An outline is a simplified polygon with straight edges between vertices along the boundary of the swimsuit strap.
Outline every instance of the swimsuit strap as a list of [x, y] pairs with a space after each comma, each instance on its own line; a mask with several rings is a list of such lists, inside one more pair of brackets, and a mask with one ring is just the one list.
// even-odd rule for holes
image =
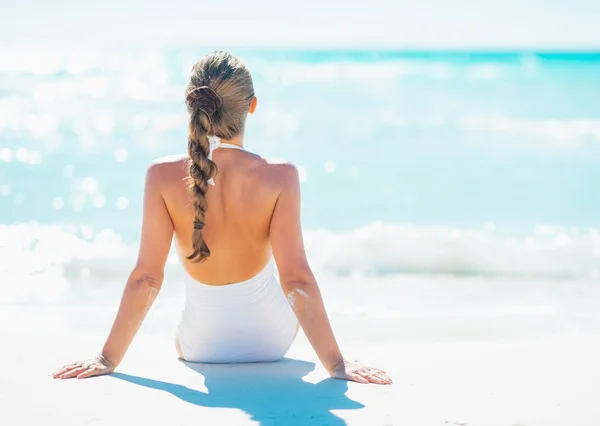
[[[226, 148], [244, 150], [244, 148], [237, 145], [226, 143], [221, 142], [221, 138], [215, 135], [208, 136], [209, 146], [209, 150], [208, 159], [212, 160], [213, 153], [215, 149], [222, 148]], [[215, 185], [213, 178], [207, 180], [209, 184], [213, 186]]]

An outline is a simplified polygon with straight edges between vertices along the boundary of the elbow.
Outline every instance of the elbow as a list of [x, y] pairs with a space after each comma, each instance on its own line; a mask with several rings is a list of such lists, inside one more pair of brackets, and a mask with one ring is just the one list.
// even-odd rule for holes
[[146, 288], [151, 291], [157, 292], [161, 289], [164, 277], [163, 274], [150, 273], [147, 271], [137, 270], [137, 269], [132, 272], [128, 281], [128, 285], [138, 288]]
[[312, 293], [315, 288], [317, 288], [317, 283], [313, 275], [309, 271], [309, 273], [286, 277], [287, 276], [280, 276], [281, 284], [283, 290], [286, 295], [292, 292]]
[[282, 286], [283, 292], [290, 306], [301, 321], [301, 318], [310, 318], [312, 315], [312, 307], [316, 299], [320, 298], [320, 293], [316, 281], [308, 279], [287, 280]]

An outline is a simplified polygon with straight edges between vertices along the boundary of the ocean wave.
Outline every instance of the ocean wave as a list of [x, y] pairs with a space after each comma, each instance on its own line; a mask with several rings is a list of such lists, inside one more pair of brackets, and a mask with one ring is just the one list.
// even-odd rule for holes
[[447, 227], [430, 227], [377, 222], [346, 233], [333, 233], [327, 230], [308, 233], [307, 238], [308, 253], [321, 268], [340, 274], [361, 273], [375, 275], [395, 274], [427, 274], [472, 275], [495, 277], [566, 279], [598, 279], [600, 275], [600, 232], [595, 229], [570, 229], [552, 226], [538, 226], [528, 235], [501, 235], [491, 223], [480, 229], [466, 229]]
[[585, 138], [592, 138], [600, 142], [600, 120], [593, 118], [555, 119], [527, 119], [513, 118], [498, 114], [492, 115], [472, 115], [461, 118], [458, 125], [463, 129], [469, 131], [482, 131], [490, 134], [497, 133], [542, 137], [544, 144], [548, 145], [548, 141], [554, 141], [554, 147], [578, 147]]
[[[422, 274], [473, 275], [491, 277], [557, 279], [600, 279], [600, 231], [593, 229], [568, 229], [563, 227], [537, 226], [530, 234], [519, 236], [501, 235], [491, 224], [478, 229], [465, 229], [446, 227], [432, 227], [377, 222], [344, 233], [325, 230], [309, 231], [305, 233], [305, 243], [311, 264], [316, 271], [340, 275], [361, 274], [375, 276], [394, 274]], [[137, 245], [124, 243], [120, 235], [109, 229], [96, 232], [84, 226], [63, 227], [55, 225], [46, 226], [34, 223], [7, 226], [0, 224], [0, 279], [3, 295], [0, 301], [8, 299], [52, 298], [74, 283], [90, 281], [99, 282], [125, 280], [135, 261]], [[167, 268], [171, 278], [184, 276], [173, 251], [169, 256]]]

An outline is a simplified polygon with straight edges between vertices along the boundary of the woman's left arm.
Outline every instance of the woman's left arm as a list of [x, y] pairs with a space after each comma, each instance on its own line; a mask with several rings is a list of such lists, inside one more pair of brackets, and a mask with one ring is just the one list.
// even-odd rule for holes
[[140, 247], [136, 264], [130, 275], [125, 287], [117, 314], [108, 337], [100, 355], [89, 360], [67, 365], [53, 374], [57, 378], [69, 378], [76, 377], [81, 378], [110, 373], [120, 363], [160, 290], [163, 281], [164, 269], [173, 237], [174, 227], [163, 198], [161, 188], [161, 175], [164, 171], [163, 164], [154, 162], [148, 169], [145, 183], [142, 227]]

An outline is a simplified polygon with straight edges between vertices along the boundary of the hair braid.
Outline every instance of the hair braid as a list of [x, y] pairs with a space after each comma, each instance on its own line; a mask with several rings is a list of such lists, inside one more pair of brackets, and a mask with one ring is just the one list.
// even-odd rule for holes
[[217, 165], [209, 157], [209, 134], [228, 140], [242, 132], [250, 103], [254, 96], [254, 90], [250, 73], [242, 62], [226, 52], [214, 52], [202, 58], [193, 68], [186, 96], [186, 104], [190, 115], [188, 144], [189, 166], [189, 190], [193, 202], [194, 216], [192, 240], [193, 253], [186, 258], [195, 262], [201, 262], [210, 255], [210, 251], [203, 237], [203, 231], [207, 207], [206, 196], [209, 186], [208, 182], [217, 172]]
[[205, 222], [205, 214], [207, 209], [206, 194], [208, 187], [208, 180], [215, 175], [217, 168], [215, 163], [208, 158], [209, 150], [209, 144], [206, 131], [202, 132], [197, 130], [204, 130], [204, 126], [200, 125], [194, 125], [193, 121], [200, 122], [203, 120], [198, 116], [204, 113], [199, 110], [192, 114], [190, 125], [190, 135], [188, 139], [188, 154], [190, 158], [189, 167], [189, 189], [193, 200], [194, 216], [192, 241], [193, 253], [187, 258], [196, 262], [201, 262], [210, 255], [210, 251], [206, 243], [203, 238], [202, 232]]

